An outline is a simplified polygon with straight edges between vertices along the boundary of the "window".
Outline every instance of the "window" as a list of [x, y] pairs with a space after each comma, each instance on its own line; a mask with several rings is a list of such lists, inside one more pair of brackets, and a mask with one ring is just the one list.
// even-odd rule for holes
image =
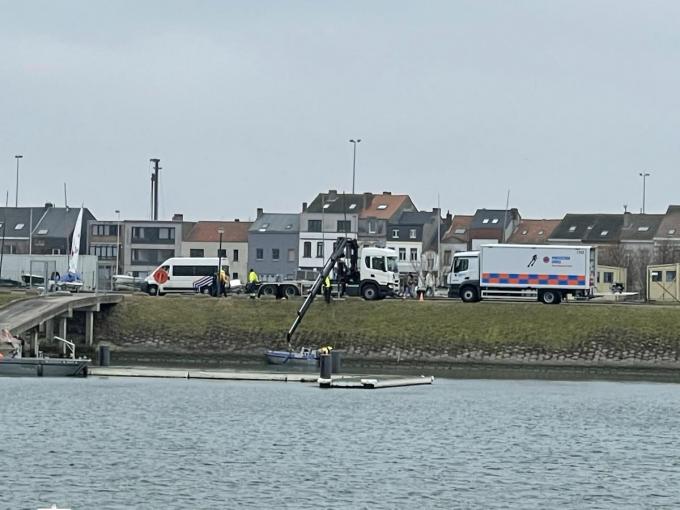
[[539, 237], [540, 236], [544, 235], [544, 230], [539, 230], [538, 233]]
[[452, 254], [451, 250], [445, 250], [444, 255], [444, 265], [448, 267], [451, 263], [451, 258]]
[[484, 218], [482, 222], [484, 224], [488, 224], [489, 222], [489, 218]]
[[115, 258], [117, 255], [117, 247], [114, 245], [94, 245], [89, 247], [89, 254], [94, 255], [100, 258]]
[[238, 249], [234, 249], [233, 252], [232, 262], [238, 262], [239, 258], [239, 251]]
[[311, 258], [311, 242], [309, 241], [305, 241], [303, 245], [303, 258]]
[[608, 234], [608, 230], [603, 230], [602, 232], [601, 230], [600, 236], [607, 236]]
[[676, 271], [674, 270], [672, 271], [668, 270], [670, 271], [666, 271], [666, 281], [667, 283], [671, 283], [676, 281]]
[[464, 234], [466, 231], [466, 229], [464, 228], [458, 228], [453, 232], [456, 234]]
[[406, 261], [406, 248], [400, 247], [399, 250], [399, 260], [402, 261]]
[[329, 203], [327, 203], [323, 205], [323, 209], [327, 209], [329, 208], [331, 204]]
[[649, 229], [649, 227], [647, 226], [639, 226], [637, 230], [640, 232], [647, 232]]
[[350, 210], [352, 210], [356, 208], [356, 204], [352, 203], [354, 204], [350, 204], [349, 209]]
[[369, 220], [368, 223], [368, 232], [371, 233], [376, 233], [376, 222], [373, 220]]
[[145, 237], [145, 232], [143, 227], [132, 227], [132, 236], [133, 240], [137, 240], [144, 239]]
[[48, 233], [48, 229], [41, 229], [36, 233], [39, 235], [46, 235]]
[[233, 272], [232, 275], [232, 279], [235, 280], [239, 278], [239, 276], [238, 272]]
[[371, 268], [380, 271], [385, 271], [385, 261], [383, 257], [372, 257], [372, 263]]
[[295, 260], [295, 250], [293, 249], [288, 249], [288, 261], [290, 262], [294, 262]]
[[604, 271], [602, 274], [603, 278], [603, 283], [607, 283], [609, 284], [613, 283], [613, 272], [608, 271]]
[[453, 268], [454, 273], [462, 272], [463, 271], [467, 271], [469, 266], [469, 259], [465, 258], [455, 258], [454, 265], [454, 270]]
[[418, 259], [418, 252], [417, 248], [411, 248], [410, 251], [410, 261], [417, 261]]
[[173, 228], [167, 228], [163, 227], [165, 228], [159, 228], [158, 231], [159, 239], [168, 240], [174, 240], [175, 238], [175, 229]]
[[523, 235], [527, 235], [528, 234], [528, 230], [524, 230], [520, 233]]
[[264, 250], [261, 248], [257, 248], [256, 251], [256, 260], [263, 260], [263, 256]]
[[668, 231], [668, 235], [671, 235], [675, 234], [676, 230], [677, 229], [672, 228], [674, 229], [669, 229]]
[[272, 251], [272, 259], [275, 260], [279, 260], [280, 254], [280, 250], [277, 248], [273, 248]]
[[381, 204], [377, 206], [378, 211], [379, 210], [384, 210], [388, 208], [387, 204]]
[[392, 237], [396, 239], [400, 238], [399, 237], [399, 229], [393, 229], [392, 232]]
[[204, 257], [204, 249], [190, 249], [190, 257]]
[[655, 271], [651, 273], [652, 281], [653, 282], [661, 282], [662, 280], [662, 272], [660, 271]]
[[324, 256], [324, 243], [322, 242], [317, 242], [316, 249], [316, 257], [319, 258], [323, 258]]
[[322, 230], [322, 224], [321, 220], [308, 220], [308, 231], [311, 232], [321, 232]]
[[493, 218], [492, 223], [493, 224], [497, 224], [499, 221], [499, 219], [497, 218]]
[[350, 232], [351, 230], [351, 220], [338, 220], [337, 223], [337, 232]]
[[414, 228], [409, 230], [409, 238], [412, 239], [416, 239], [416, 229]]
[[22, 230], [24, 228], [24, 224], [23, 223], [20, 223], [16, 224], [14, 229], [17, 230]]
[[227, 258], [227, 250], [225, 249], [218, 249], [218, 257], [225, 258]]
[[575, 232], [576, 228], [577, 227], [573, 225], [571, 226], [570, 226], [568, 230], [570, 231], [568, 232]]
[[93, 224], [92, 227], [92, 236], [115, 236], [117, 233], [117, 225], [101, 224]]
[[61, 250], [57, 248], [53, 248], [51, 251], [52, 255], [59, 255], [61, 254]]

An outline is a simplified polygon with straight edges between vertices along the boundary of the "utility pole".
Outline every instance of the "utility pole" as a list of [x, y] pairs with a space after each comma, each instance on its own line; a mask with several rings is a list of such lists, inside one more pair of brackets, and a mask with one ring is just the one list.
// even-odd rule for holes
[[158, 206], [159, 172], [160, 168], [159, 165], [160, 159], [154, 158], [149, 160], [154, 164], [154, 174], [152, 178], [153, 198], [152, 196], [153, 204], [153, 220], [158, 220]]
[[24, 157], [22, 156], [24, 155], [15, 155], [16, 161], [16, 184], [15, 203], [15, 207], [18, 207], [18, 202], [19, 180], [19, 160]]
[[353, 166], [352, 187], [352, 194], [355, 194], [355, 184], [356, 164], [356, 160], [357, 144], [361, 142], [361, 139], [350, 139], [349, 142], [353, 144]]
[[643, 179], [642, 203], [642, 214], [645, 214], [645, 210], [646, 188], [646, 177], [650, 176], [650, 173], [646, 172], [640, 172], [639, 174]]

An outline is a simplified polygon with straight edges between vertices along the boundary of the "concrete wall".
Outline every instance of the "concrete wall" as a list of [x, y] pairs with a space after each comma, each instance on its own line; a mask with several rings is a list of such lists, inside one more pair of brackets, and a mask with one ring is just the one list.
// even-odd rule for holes
[[[284, 233], [279, 233], [271, 232], [265, 233], [253, 232], [249, 232], [248, 251], [248, 265], [247, 272], [252, 266], [263, 281], [280, 279], [279, 280], [294, 278], [298, 267], [298, 232]], [[279, 260], [272, 259], [272, 248], [279, 248]], [[263, 259], [257, 260], [257, 249], [263, 249]], [[289, 250], [293, 250], [293, 261], [289, 260]]]

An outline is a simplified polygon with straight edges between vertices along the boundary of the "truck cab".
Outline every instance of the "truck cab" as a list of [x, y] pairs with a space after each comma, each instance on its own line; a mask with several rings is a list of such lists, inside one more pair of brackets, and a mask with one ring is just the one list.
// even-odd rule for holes
[[360, 251], [360, 295], [368, 300], [379, 299], [393, 294], [399, 289], [399, 275], [396, 252], [392, 249], [372, 247], [363, 247]]
[[466, 301], [475, 301], [478, 299], [479, 277], [479, 251], [470, 251], [468, 252], [459, 252], [454, 254], [451, 271], [448, 276], [448, 297], [453, 298], [459, 297]]

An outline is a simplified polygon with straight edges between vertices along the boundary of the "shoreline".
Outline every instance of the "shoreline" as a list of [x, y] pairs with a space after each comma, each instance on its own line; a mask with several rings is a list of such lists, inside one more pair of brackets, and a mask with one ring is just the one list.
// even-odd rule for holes
[[[379, 373], [385, 375], [418, 376], [422, 375], [448, 379], [542, 380], [561, 381], [584, 381], [591, 380], [614, 381], [680, 383], [680, 364], [634, 363], [617, 363], [595, 364], [586, 362], [572, 363], [523, 362], [519, 360], [508, 360], [489, 362], [475, 360], [463, 361], [402, 361], [398, 363], [388, 359], [367, 359], [343, 358], [341, 374]], [[130, 367], [139, 366], [168, 369], [266, 371], [271, 372], [307, 374], [318, 374], [317, 370], [306, 367], [267, 365], [263, 355], [245, 355], [210, 357], [188, 357], [184, 354], [113, 351], [111, 355], [112, 366]], [[97, 361], [93, 352], [93, 365]]]

